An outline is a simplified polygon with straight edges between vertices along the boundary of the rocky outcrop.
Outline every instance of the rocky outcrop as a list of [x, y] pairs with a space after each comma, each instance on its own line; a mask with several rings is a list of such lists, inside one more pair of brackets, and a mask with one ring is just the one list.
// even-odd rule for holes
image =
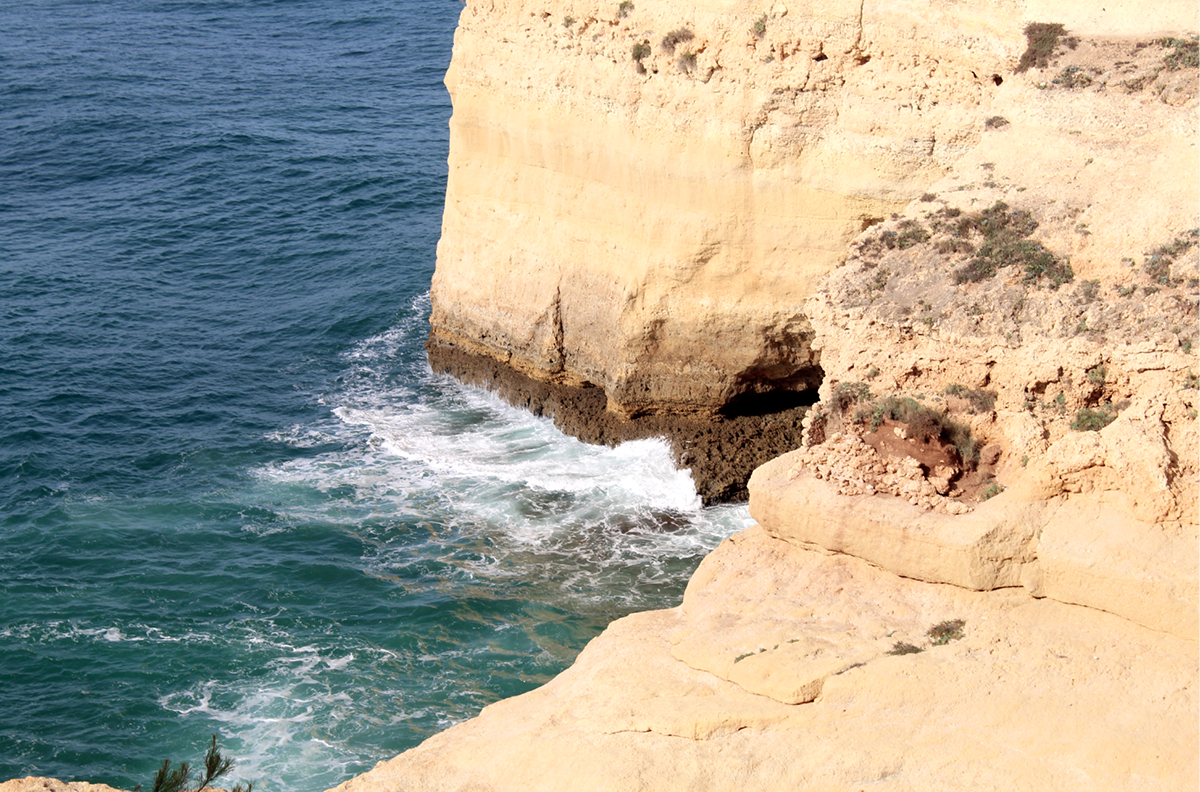
[[0, 783], [0, 792], [121, 792], [107, 785], [82, 782], [65, 782], [58, 779], [31, 776], [21, 779], [14, 779]]
[[[799, 448], [759, 468], [748, 485], [754, 527], [726, 541], [699, 566], [680, 607], [615, 621], [562, 675], [536, 691], [498, 704], [338, 788], [344, 790], [557, 789], [1189, 789], [1199, 784], [1197, 440], [1197, 304], [1200, 294], [1194, 9], [1182, 4], [813, 3], [801, 9], [654, 2], [548, 7], [498, 1], [466, 6], [449, 83], [455, 96], [450, 192], [435, 284], [431, 361], [448, 349], [498, 360], [537, 381], [595, 391], [618, 423], [643, 414], [718, 414], [749, 393], [806, 389], [821, 366], [820, 401], [805, 415]], [[1016, 74], [1026, 21], [1062, 22], [1062, 45]]]
[[[464, 8], [446, 81], [454, 101], [446, 208], [433, 285], [429, 355], [433, 367], [513, 395], [495, 365], [559, 389], [551, 402], [514, 398], [553, 416], [564, 430], [590, 440], [666, 434], [686, 467], [685, 445], [698, 457], [719, 457], [759, 434], [755, 428], [725, 427], [699, 442], [691, 428], [631, 421], [640, 415], [698, 418], [714, 423], [811, 404], [803, 394], [820, 384], [831, 347], [818, 350], [806, 301], [826, 274], [845, 260], [847, 244], [864, 228], [895, 213], [947, 175], [965, 180], [971, 163], [993, 167], [982, 182], [1057, 188], [1058, 207], [1089, 233], [1062, 237], [1082, 278], [1113, 267], [1111, 250], [1137, 251], [1190, 222], [1196, 156], [1183, 106], [1194, 99], [1195, 85], [1167, 73], [1129, 68], [1140, 56], [1122, 52], [1154, 35], [1195, 26], [1187, 4], [1033, 5], [1012, 0], [975, 7], [910, 0], [898, 3], [827, 2], [801, 7], [660, 1], [540, 4], [529, 0], [471, 1]], [[1040, 17], [1089, 34], [1076, 51], [1108, 60], [1084, 88], [1044, 90], [1054, 73], [1018, 79], [1011, 73], [1027, 43], [1021, 28]], [[697, 482], [709, 500], [744, 497], [747, 468], [732, 477], [695, 464]], [[1143, 197], [1147, 179], [1155, 185], [1156, 205], [1129, 212], [1123, 207]], [[1137, 86], [1134, 105], [1110, 101], [1130, 85]], [[779, 451], [752, 439], [755, 461]]]
[[611, 411], [626, 417], [647, 413], [711, 414], [756, 392], [810, 389], [820, 380], [803, 303], [822, 276], [843, 260], [846, 244], [865, 226], [902, 207], [972, 147], [982, 133], [986, 109], [1023, 45], [1015, 2], [987, 14], [946, 11], [940, 4], [833, 2], [803, 9], [643, 0], [629, 4], [502, 0], [465, 5], [446, 82], [454, 100], [447, 202], [432, 295], [431, 358], [446, 346], [495, 358], [539, 380], [601, 388]]
[[338, 787], [341, 792], [376, 790], [634, 790], [827, 789], [950, 790], [1037, 789], [1075, 790], [1188, 789], [1197, 785], [1196, 644], [1093, 609], [1031, 598], [1018, 588], [983, 592], [904, 579], [852, 557], [797, 547], [755, 528], [729, 539], [700, 565], [679, 608], [635, 615], [617, 621], [583, 651], [572, 668], [538, 690], [488, 707], [478, 716]]

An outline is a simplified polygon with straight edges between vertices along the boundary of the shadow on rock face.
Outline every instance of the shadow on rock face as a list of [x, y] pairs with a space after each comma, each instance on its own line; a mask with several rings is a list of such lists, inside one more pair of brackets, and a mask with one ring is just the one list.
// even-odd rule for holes
[[626, 419], [606, 410], [607, 397], [601, 388], [564, 386], [535, 380], [487, 356], [473, 354], [433, 340], [427, 346], [429, 362], [435, 372], [449, 374], [466, 383], [487, 389], [511, 404], [552, 419], [560, 430], [585, 442], [614, 446], [626, 441], [663, 436], [670, 443], [678, 466], [690, 469], [699, 495], [706, 505], [747, 500], [747, 483], [754, 468], [801, 445], [802, 418], [810, 405], [816, 402], [816, 391], [780, 391], [745, 396], [714, 416], [647, 415]]

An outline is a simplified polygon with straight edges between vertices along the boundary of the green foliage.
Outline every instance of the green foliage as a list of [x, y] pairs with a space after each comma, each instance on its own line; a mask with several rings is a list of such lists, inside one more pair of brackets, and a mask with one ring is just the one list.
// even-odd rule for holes
[[895, 643], [892, 648], [888, 653], [890, 655], [904, 655], [922, 653], [923, 649], [907, 642], [900, 641]]
[[996, 481], [991, 481], [980, 491], [979, 498], [982, 502], [988, 500], [1004, 491], [1004, 487]]
[[1143, 270], [1150, 278], [1161, 286], [1171, 286], [1170, 267], [1174, 260], [1200, 242], [1200, 229], [1194, 229], [1178, 236], [1172, 241], [1152, 250], [1143, 265]]
[[1085, 303], [1090, 303], [1096, 300], [1099, 294], [1100, 284], [1100, 280], [1083, 280], [1079, 286], [1079, 294]]
[[634, 45], [632, 49], [632, 58], [636, 65], [637, 72], [644, 74], [646, 69], [642, 61], [651, 54], [651, 49], [649, 44], [643, 41]]
[[864, 382], [841, 382], [834, 387], [831, 402], [831, 407], [836, 414], [845, 414], [851, 406], [859, 402], [870, 400], [870, 389]]
[[681, 71], [690, 74], [695, 68], [697, 60], [697, 55], [689, 49], [681, 54], [677, 60], [677, 64]]
[[768, 15], [764, 13], [755, 22], [752, 31], [755, 38], [762, 38], [766, 31], [767, 25]]
[[1107, 377], [1107, 369], [1102, 363], [1086, 371], [1086, 377], [1087, 381], [1096, 384], [1105, 384]]
[[1025, 72], [1030, 68], [1043, 68], [1047, 66], [1051, 57], [1058, 46], [1060, 38], [1066, 35], [1065, 27], [1061, 24], [1055, 23], [1030, 23], [1023, 29], [1027, 40], [1027, 47], [1020, 59], [1015, 71], [1019, 73]]
[[972, 414], [989, 412], [993, 409], [997, 395], [994, 390], [969, 389], [959, 384], [952, 384], [945, 387], [944, 394], [967, 400]]
[[1072, 65], [1062, 70], [1052, 81], [1052, 83], [1070, 89], [1078, 89], [1086, 87], [1092, 84], [1093, 78], [1081, 67]]
[[576, 20], [573, 16], [568, 15], [564, 18], [562, 23], [565, 28], [570, 28], [575, 24]]
[[627, 17], [634, 8], [634, 4], [629, 0], [622, 0], [618, 7], [618, 15], [621, 19]]
[[694, 38], [694, 33], [686, 28], [679, 28], [666, 34], [660, 43], [662, 50], [669, 55], [673, 55], [676, 47], [680, 44], [690, 41]]
[[1010, 123], [1006, 118], [997, 115], [995, 116], [988, 117], [985, 122], [985, 129], [997, 129], [1002, 128]]
[[933, 646], [939, 646], [944, 645], [953, 640], [961, 640], [964, 636], [963, 629], [965, 625], [965, 621], [961, 619], [943, 621], [933, 626], [927, 631], [927, 635], [930, 639]]
[[1073, 279], [1072, 268], [1039, 243], [1027, 238], [1039, 226], [1031, 214], [1023, 210], [1011, 210], [1003, 201], [999, 201], [981, 213], [959, 217], [949, 227], [954, 234], [961, 237], [977, 231], [984, 239], [975, 257], [954, 272], [955, 283], [978, 282], [996, 275], [999, 269], [1011, 266], [1022, 266], [1026, 272], [1024, 282], [1028, 284], [1044, 279], [1054, 288]]
[[906, 249], [916, 244], [922, 243], [928, 240], [930, 236], [929, 232], [921, 225], [912, 220], [905, 220], [900, 225], [900, 231], [895, 240], [896, 247], [900, 249]]
[[1105, 405], [1098, 409], [1082, 408], [1077, 412], [1070, 426], [1073, 431], [1098, 431], [1111, 423], [1116, 417], [1116, 413], [1111, 405]]
[[1196, 68], [1200, 63], [1200, 38], [1193, 37], [1188, 39], [1178, 38], [1167, 38], [1159, 39], [1155, 43], [1162, 47], [1172, 50], [1164, 58], [1164, 64], [1168, 70], [1177, 70], [1187, 68]]
[[[234, 762], [231, 758], [223, 757], [218, 748], [216, 735], [213, 735], [210, 745], [203, 759], [203, 774], [199, 777], [197, 786], [192, 786], [192, 769], [187, 762], [181, 762], [178, 767], [173, 769], [171, 761], [165, 759], [155, 776], [151, 792], [199, 792], [227, 774], [234, 766]], [[239, 782], [230, 792], [252, 792], [253, 784], [249, 783], [244, 786]], [[140, 784], [134, 791], [140, 790]]]

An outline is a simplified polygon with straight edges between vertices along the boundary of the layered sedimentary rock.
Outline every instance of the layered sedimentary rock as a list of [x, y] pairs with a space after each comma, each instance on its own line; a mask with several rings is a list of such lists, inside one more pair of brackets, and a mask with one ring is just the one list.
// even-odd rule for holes
[[[750, 510], [759, 525], [728, 540], [700, 565], [679, 608], [626, 617], [588, 645], [573, 667], [537, 691], [503, 702], [348, 783], [341, 790], [778, 789], [844, 790], [1191, 789], [1200, 781], [1197, 527], [1197, 305], [1200, 294], [1194, 10], [1178, 4], [1073, 8], [1060, 4], [857, 5], [743, 10], [741, 47], [733, 47], [736, 11], [707, 6], [674, 13], [697, 34], [687, 60], [654, 50], [638, 97], [649, 119], [671, 98], [716, 89], [742, 63], [743, 84], [722, 87], [711, 117], [688, 116], [669, 136], [715, 162], [710, 179], [730, 187], [766, 168], [765, 193], [793, 177], [841, 208], [848, 196], [911, 200], [859, 235], [861, 216], [814, 231], [808, 210], [772, 215], [796, 235], [772, 244], [779, 260], [748, 255], [731, 269], [743, 276], [790, 265], [780, 311], [797, 311], [807, 324], [794, 354], [821, 356], [821, 399], [804, 418], [803, 446], [759, 468], [750, 481]], [[725, 372], [724, 379], [698, 376], [690, 357], [656, 370], [656, 348], [632, 354], [662, 387], [628, 395], [621, 344], [638, 345], [640, 316], [666, 300], [674, 355], [742, 281], [705, 268], [745, 253], [712, 209], [716, 253], [680, 278], [679, 255], [642, 268], [606, 269], [597, 247], [580, 266], [600, 304], [623, 291], [602, 284], [660, 282], [661, 301], [613, 311], [594, 343], [614, 352], [609, 369], [592, 364], [559, 333], [548, 343], [488, 340], [475, 348], [544, 379], [603, 387], [614, 412], [710, 409], [737, 392], [736, 346], [697, 361]], [[563, 50], [548, 106], [570, 106], [627, 84], [606, 65], [582, 89], [573, 65], [598, 56], [615, 32], [657, 43], [640, 25], [575, 9], [570, 21], [532, 15], [521, 43], [554, 39]], [[781, 90], [782, 101], [835, 110], [784, 124], [769, 110], [741, 161], [711, 141], [735, 140], [762, 87], [791, 67], [810, 78], [831, 61], [835, 78], [814, 92]], [[1062, 21], [1070, 35], [1042, 66], [1014, 74], [1018, 32], [1032, 20]], [[636, 154], [624, 104], [594, 106], [595, 127]], [[852, 244], [822, 260], [808, 240], [823, 233]], [[647, 187], [648, 193], [694, 223], [698, 206]], [[783, 19], [807, 44], [791, 47], [765, 42]], [[639, 224], [658, 218], [652, 206], [611, 243], [647, 238]], [[529, 269], [567, 284], [573, 276], [548, 257]], [[724, 306], [754, 337], [763, 333], [734, 298]], [[669, 157], [644, 165], [648, 186], [672, 172]], [[562, 148], [538, 177], [555, 183], [568, 156]], [[668, 6], [645, 3], [658, 27], [670, 30]], [[586, 249], [583, 221], [569, 213], [563, 224]], [[457, 342], [444, 317], [435, 320], [434, 342]], [[564, 316], [566, 290], [556, 284], [550, 316]], [[498, 297], [494, 310], [517, 317], [517, 303]], [[680, 390], [670, 377], [686, 373], [702, 381]], [[756, 159], [758, 135], [778, 146]], [[574, 197], [588, 196], [592, 184], [581, 176]], [[752, 212], [731, 225], [759, 229]]]
[[[653, 204], [623, 224], [610, 245], [658, 244], [662, 258], [612, 266], [576, 208], [605, 177], [609, 196], [632, 190], [612, 162], [561, 186], [567, 143], [538, 167], [545, 194], [567, 210], [561, 231], [519, 240], [530, 279], [555, 285], [539, 293], [522, 277], [511, 288], [547, 296], [542, 313], [525, 313], [492, 275], [497, 300], [482, 312], [435, 316], [434, 343], [460, 343], [545, 380], [602, 387], [612, 412], [710, 410], [736, 395], [747, 370], [734, 343], [706, 357], [696, 329], [736, 316], [749, 346], [766, 337], [759, 306], [804, 317], [792, 355], [820, 355], [822, 400], [805, 417], [804, 446], [758, 469], [750, 483], [750, 509], [760, 525], [727, 541], [700, 565], [679, 608], [620, 619], [588, 646], [572, 668], [538, 691], [504, 702], [341, 787], [345, 790], [542, 789], [1185, 789], [1198, 783], [1197, 349], [1198, 284], [1196, 74], [1192, 34], [1166, 39], [1195, 25], [1183, 4], [1072, 9], [1062, 5], [896, 5], [849, 9], [830, 4], [742, 11], [740, 46], [734, 46], [737, 12], [706, 6], [677, 17], [697, 34], [684, 61], [653, 48], [635, 79], [611, 40], [658, 41], [622, 16], [532, 17], [505, 45], [552, 41], [564, 54], [524, 90], [546, 92], [539, 133], [558, 136], [557, 109], [638, 88], [637, 120], [676, 107], [655, 145], [681, 153], [644, 162], [626, 102], [592, 104], [593, 126], [640, 163]], [[703, 223], [671, 178], [713, 167], [703, 181], [725, 185], [728, 197], [760, 178], [782, 237], [751, 254], [731, 228], [769, 234], [743, 201], [726, 200]], [[1014, 74], [1020, 29], [1034, 19], [1062, 21], [1073, 38], [1041, 67]], [[741, 159], [732, 155], [765, 87], [789, 70], [833, 78], [815, 90], [776, 90]], [[606, 329], [577, 342], [561, 320], [576, 288], [595, 296]], [[806, 200], [773, 198], [791, 179], [824, 193], [836, 222], [815, 226]], [[590, 254], [570, 268], [535, 250], [544, 244], [577, 244]], [[738, 297], [764, 271], [782, 285], [779, 302]], [[481, 334], [470, 326], [519, 316], [526, 336]], [[661, 210], [680, 214], [681, 237], [648, 235]], [[714, 229], [703, 257], [687, 254], [688, 224]], [[885, 220], [858, 234], [869, 212], [843, 208], [867, 196]], [[673, 340], [660, 351], [639, 329], [649, 316]], [[672, 29], [668, 6], [640, 2], [661, 29]], [[803, 46], [768, 43], [784, 19]], [[582, 82], [574, 69], [607, 51], [613, 53]], [[461, 238], [443, 243], [443, 255], [469, 261]], [[462, 294], [439, 274], [436, 295]], [[539, 314], [557, 331], [538, 337]], [[500, 168], [517, 172], [526, 152]], [[717, 97], [697, 116], [705, 90]], [[799, 371], [798, 357], [777, 371]]]
[[447, 83], [454, 101], [447, 204], [433, 287], [431, 358], [446, 346], [495, 358], [539, 380], [602, 388], [610, 410], [625, 417], [646, 413], [710, 414], [751, 393], [814, 387], [820, 374], [803, 305], [819, 278], [844, 259], [846, 243], [865, 226], [897, 210], [948, 169], [980, 136], [986, 107], [1022, 45], [1015, 2], [965, 11], [931, 3], [830, 2], [795, 8], [642, 0], [633, 4], [506, 2], [468, 3], [461, 18]]
[[[845, 260], [847, 243], [863, 229], [901, 209], [977, 148], [1002, 108], [1012, 125], [997, 156], [1033, 163], [1062, 185], [1079, 180], [1074, 153], [1090, 152], [1091, 181], [1130, 195], [1139, 192], [1147, 152], [1180, 138], [1178, 124], [1151, 107], [1141, 116], [1117, 115], [1106, 99], [1070, 106], [1038, 96], [1035, 83], [1012, 80], [1027, 20], [1050, 18], [1093, 35], [1148, 35], [1194, 25], [1186, 3], [1110, 3], [1102, 9], [1021, 3], [835, 2], [750, 6], [725, 2], [573, 2], [550, 5], [526, 0], [466, 4], [446, 80], [454, 102], [446, 208], [432, 292], [431, 364], [553, 417], [562, 429], [594, 443], [663, 434], [672, 440], [680, 466], [691, 467], [705, 501], [744, 498], [748, 470], [799, 441], [795, 426], [824, 372], [804, 303], [822, 277]], [[1091, 242], [1068, 241], [1080, 263], [1098, 262], [1110, 241], [1134, 248], [1180, 218], [1163, 215], [1142, 229], [1087, 206], [1080, 223], [1091, 221]], [[1178, 215], [1187, 180], [1163, 178], [1159, 204]], [[1175, 147], [1155, 164], [1156, 173], [1179, 174], [1195, 154]], [[1026, 141], [1017, 130], [1054, 126], [1062, 140]], [[1186, 85], [1156, 85], [1154, 92], [1187, 101]], [[766, 429], [756, 416], [792, 410]], [[629, 421], [649, 414], [672, 420]], [[742, 457], [723, 467], [718, 457]]]

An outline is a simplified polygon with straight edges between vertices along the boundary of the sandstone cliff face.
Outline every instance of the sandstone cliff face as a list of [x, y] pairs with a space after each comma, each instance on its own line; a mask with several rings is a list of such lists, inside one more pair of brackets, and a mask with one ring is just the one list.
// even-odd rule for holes
[[433, 287], [432, 341], [492, 356], [538, 379], [603, 387], [611, 410], [623, 415], [651, 412], [708, 413], [749, 392], [812, 387], [819, 381], [803, 304], [821, 277], [844, 259], [846, 245], [862, 228], [900, 208], [941, 175], [981, 138], [986, 111], [1024, 44], [1019, 27], [1025, 6], [1012, 2], [949, 8], [940, 3], [825, 2], [793, 7], [638, 0], [623, 15], [619, 3], [471, 2], [463, 10], [447, 81], [454, 102], [447, 204]]
[[[565, 316], [574, 270], [603, 277], [579, 288], [596, 296], [658, 293], [658, 303], [621, 302], [595, 344], [616, 353], [604, 369], [556, 334], [545, 367], [529, 345], [489, 337], [480, 345], [540, 376], [602, 384], [614, 410], [709, 409], [736, 393], [741, 347], [729, 342], [706, 358], [698, 329], [738, 316], [747, 339], [768, 337], [749, 305], [805, 317], [802, 342], [789, 355], [820, 355], [821, 400], [805, 419], [805, 446], [758, 468], [750, 482], [750, 509], [759, 525], [724, 542], [696, 571], [680, 608], [622, 618], [588, 646], [573, 667], [539, 690], [498, 704], [338, 789], [824, 790], [1189, 789], [1200, 783], [1197, 526], [1197, 303], [1200, 298], [1200, 234], [1197, 230], [1196, 67], [1164, 68], [1172, 46], [1150, 36], [1194, 28], [1194, 10], [1180, 3], [1072, 8], [1059, 4], [823, 4], [743, 10], [713, 4], [680, 10], [635, 0], [657, 27], [570, 5], [571, 21], [532, 13], [520, 42], [549, 41], [564, 52], [544, 65], [557, 81], [524, 84], [556, 109], [637, 89], [638, 101], [591, 105], [597, 127], [634, 154], [654, 201], [621, 227], [614, 245], [661, 241], [663, 258], [605, 269], [601, 246], [570, 211], [562, 226], [590, 255], [569, 269], [542, 258], [529, 272], [555, 283], [552, 316]], [[736, 201], [685, 203], [673, 174], [704, 176], [737, 197], [743, 178], [763, 187], [781, 238], [752, 253], [729, 228], [766, 236], [769, 223]], [[1077, 39], [1044, 67], [1014, 75], [1020, 27], [1032, 20], [1061, 20]], [[642, 228], [670, 210], [718, 243], [701, 257], [688, 254], [688, 235], [655, 238]], [[677, 17], [694, 32], [687, 59], [661, 52], [649, 30], [674, 29]], [[620, 373], [628, 341], [656, 382], [629, 398]], [[629, 107], [679, 152], [643, 160]], [[672, 355], [701, 349], [672, 368], [636, 330], [653, 315]], [[655, 43], [634, 83], [616, 43]], [[808, 189], [821, 189], [834, 223], [813, 225]], [[616, 166], [555, 195], [568, 208]], [[726, 378], [678, 386], [671, 376], [701, 378], [699, 365], [725, 370]], [[768, 271], [782, 298], [744, 295]], [[562, 149], [536, 178], [557, 181], [566, 156]], [[520, 301], [499, 295], [490, 310], [517, 317]], [[434, 337], [456, 340], [445, 317], [435, 320]], [[858, 234], [872, 210], [888, 218]], [[439, 276], [434, 295], [456, 289]], [[549, 242], [522, 239], [525, 251]]]

